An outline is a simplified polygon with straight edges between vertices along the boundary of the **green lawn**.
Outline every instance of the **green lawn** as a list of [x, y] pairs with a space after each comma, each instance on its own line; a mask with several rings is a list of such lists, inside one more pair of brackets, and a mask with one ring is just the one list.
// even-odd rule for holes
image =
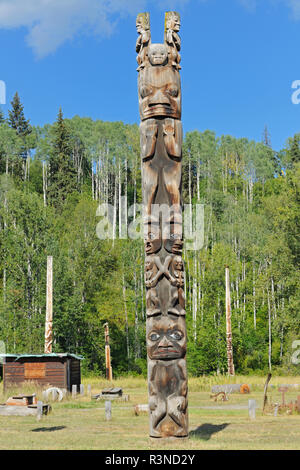
[[[124, 392], [130, 395], [130, 402], [112, 402], [112, 421], [105, 421], [104, 403], [92, 401], [86, 396], [74, 399], [68, 398], [62, 402], [52, 404], [53, 409], [51, 414], [38, 422], [35, 417], [8, 417], [0, 416], [0, 449], [68, 449], [92, 450], [96, 449], [113, 450], [133, 449], [140, 450], [180, 449], [185, 450], [205, 449], [209, 450], [244, 449], [300, 449], [300, 415], [281, 415], [277, 417], [270, 415], [263, 416], [261, 412], [264, 379], [256, 377], [246, 378], [237, 377], [233, 380], [238, 383], [248, 383], [251, 387], [250, 395], [231, 394], [227, 402], [214, 402], [210, 397], [210, 386], [213, 381], [225, 382], [225, 378], [211, 378], [189, 379], [189, 412], [190, 436], [188, 440], [180, 441], [174, 440], [170, 441], [152, 440], [148, 438], [148, 415], [135, 416], [133, 409], [134, 404], [147, 402], [147, 388], [146, 380], [139, 378], [133, 378], [114, 381], [112, 385], [122, 387]], [[234, 406], [247, 406], [249, 398], [256, 399], [258, 407], [255, 420], [249, 420], [247, 409], [230, 409]], [[92, 383], [92, 393], [96, 393], [108, 385], [105, 381], [86, 379], [83, 383]], [[271, 383], [300, 383], [300, 377], [281, 377], [272, 379]], [[272, 402], [281, 402], [281, 395], [275, 386], [270, 395]], [[294, 390], [287, 393], [285, 401], [295, 400], [300, 391]], [[0, 394], [2, 404], [6, 396]], [[31, 386], [25, 391], [34, 391]]]

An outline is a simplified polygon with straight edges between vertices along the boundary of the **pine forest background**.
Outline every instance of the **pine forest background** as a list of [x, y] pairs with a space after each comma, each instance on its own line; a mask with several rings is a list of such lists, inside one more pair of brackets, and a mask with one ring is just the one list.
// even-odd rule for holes
[[[137, 220], [141, 194], [141, 173], [138, 126], [115, 122], [95, 121], [77, 116], [65, 120], [60, 109], [55, 123], [35, 128], [25, 117], [22, 103], [16, 92], [7, 116], [0, 112], [0, 340], [4, 341], [8, 353], [43, 353], [46, 303], [46, 257], [52, 254], [54, 270], [54, 352], [72, 352], [84, 355], [83, 370], [105, 375], [105, 368], [103, 323], [109, 321], [113, 374], [146, 374], [144, 263], [143, 240], [120, 239], [121, 223], [120, 201], [123, 196], [129, 222]], [[183, 203], [204, 204], [205, 218], [204, 246], [198, 251], [185, 251], [187, 320], [188, 332], [188, 366], [190, 375], [227, 372], [225, 310], [225, 264], [230, 268], [234, 360], [236, 373], [264, 373], [269, 370], [290, 374], [297, 373], [297, 366], [291, 363], [292, 342], [300, 338], [299, 313], [299, 230], [300, 134], [291, 137], [282, 150], [274, 152], [266, 126], [260, 143], [227, 135], [217, 136], [211, 130], [186, 132], [183, 153]], [[114, 240], [100, 240], [95, 232], [98, 223], [97, 208], [103, 201], [115, 206], [112, 231]]]

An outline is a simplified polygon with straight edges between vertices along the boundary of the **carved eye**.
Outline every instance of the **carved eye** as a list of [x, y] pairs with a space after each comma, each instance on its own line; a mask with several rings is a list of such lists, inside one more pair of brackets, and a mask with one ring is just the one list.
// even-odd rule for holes
[[160, 337], [160, 335], [156, 333], [151, 333], [150, 336], [151, 341], [157, 341]]
[[174, 97], [177, 97], [178, 95], [178, 90], [177, 86], [176, 88], [174, 87], [172, 87], [167, 90], [168, 94]]
[[148, 86], [142, 86], [140, 89], [140, 94], [142, 98], [144, 98], [149, 95], [153, 92], [152, 88]]
[[171, 239], [174, 240], [180, 240], [180, 238], [181, 238], [179, 234], [173, 233], [171, 233], [170, 236]]
[[156, 238], [156, 234], [152, 232], [150, 232], [149, 235], [148, 234], [150, 240], [154, 240]]
[[182, 339], [183, 335], [180, 331], [176, 330], [169, 334], [169, 335], [172, 339], [178, 341]]

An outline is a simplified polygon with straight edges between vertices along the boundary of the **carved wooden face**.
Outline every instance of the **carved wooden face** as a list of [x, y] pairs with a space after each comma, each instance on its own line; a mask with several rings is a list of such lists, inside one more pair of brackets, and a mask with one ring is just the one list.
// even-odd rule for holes
[[170, 253], [181, 255], [182, 253], [183, 245], [183, 241], [180, 239], [171, 239], [173, 238], [165, 240], [164, 241], [164, 246], [166, 250]]
[[157, 117], [172, 117], [177, 119], [181, 119], [181, 92], [180, 77], [178, 71], [172, 67], [159, 65], [153, 66], [151, 65], [140, 71], [138, 80], [139, 100], [140, 115], [142, 120]]
[[147, 320], [147, 347], [148, 355], [151, 360], [176, 359], [185, 357], [186, 351], [186, 329], [185, 322], [180, 316], [174, 320], [169, 316], [163, 316], [159, 317], [153, 317]]
[[174, 271], [183, 271], [183, 261], [181, 257], [182, 256], [175, 256], [173, 260], [173, 265]]
[[153, 224], [145, 224], [144, 228], [145, 250], [146, 254], [149, 255], [155, 253], [157, 253], [160, 249], [162, 244], [160, 230], [159, 226], [157, 224], [151, 223]]
[[154, 266], [154, 262], [152, 257], [147, 256], [145, 260], [145, 271], [150, 271], [152, 270]]
[[176, 255], [181, 255], [182, 253], [183, 246], [182, 235], [182, 224], [180, 223], [170, 223], [168, 227], [167, 224], [163, 229], [163, 241], [165, 249], [170, 253], [172, 253]]
[[159, 65], [164, 65], [167, 63], [168, 59], [168, 52], [166, 46], [163, 44], [151, 44], [149, 47], [148, 52], [148, 56], [150, 64], [154, 66]]

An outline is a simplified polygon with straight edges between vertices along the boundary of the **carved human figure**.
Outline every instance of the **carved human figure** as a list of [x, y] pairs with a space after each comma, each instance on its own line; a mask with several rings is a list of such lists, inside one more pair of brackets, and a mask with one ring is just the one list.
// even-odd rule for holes
[[137, 16], [136, 23], [136, 28], [139, 35], [136, 42], [136, 52], [138, 53], [137, 60], [138, 65], [139, 65], [137, 69], [138, 71], [145, 67], [147, 59], [147, 51], [148, 47], [151, 42], [150, 21], [148, 13], [142, 13]]
[[172, 272], [173, 276], [172, 276], [175, 280], [175, 285], [180, 288], [184, 287], [184, 280], [185, 282], [184, 275], [184, 270], [183, 261], [181, 257], [182, 256], [174, 256], [172, 260]]
[[171, 291], [171, 299], [170, 303], [172, 307], [177, 309], [179, 315], [186, 315], [185, 309], [185, 305], [184, 282], [185, 284], [184, 267], [182, 256], [177, 255], [172, 258], [172, 262], [170, 266], [171, 274], [171, 282], [172, 286]]
[[186, 330], [185, 321], [181, 318], [175, 319], [169, 314], [168, 316], [154, 317], [148, 319], [147, 328], [147, 348], [149, 360], [149, 406], [151, 417], [151, 434], [153, 437], [162, 435], [166, 437], [171, 435], [180, 436], [186, 434], [187, 420], [186, 410], [187, 406], [187, 381], [185, 360], [186, 350]]
[[166, 13], [166, 17], [165, 24], [166, 24], [165, 31], [165, 41], [168, 46], [169, 51], [168, 56], [169, 54], [169, 63], [177, 69], [181, 69], [181, 66], [179, 64], [181, 60], [181, 57], [179, 52], [181, 48], [181, 40], [178, 34], [181, 25], [180, 22], [180, 15], [176, 12], [172, 11]]
[[146, 287], [150, 288], [155, 287], [162, 276], [166, 276], [168, 278], [167, 279], [171, 280], [171, 276], [170, 274], [169, 267], [172, 261], [172, 257], [171, 256], [167, 256], [164, 261], [164, 263], [162, 263], [159, 256], [155, 256], [151, 258], [151, 264], [152, 262], [155, 266], [155, 270], [153, 267], [151, 270], [151, 276], [149, 276], [149, 279], [145, 282], [146, 286]]
[[[159, 303], [159, 299], [155, 288], [149, 287], [146, 293], [146, 302], [147, 316], [156, 315], [160, 313]], [[153, 256], [147, 256], [145, 260], [145, 282], [146, 286], [151, 285], [151, 280], [157, 275], [158, 269]]]

